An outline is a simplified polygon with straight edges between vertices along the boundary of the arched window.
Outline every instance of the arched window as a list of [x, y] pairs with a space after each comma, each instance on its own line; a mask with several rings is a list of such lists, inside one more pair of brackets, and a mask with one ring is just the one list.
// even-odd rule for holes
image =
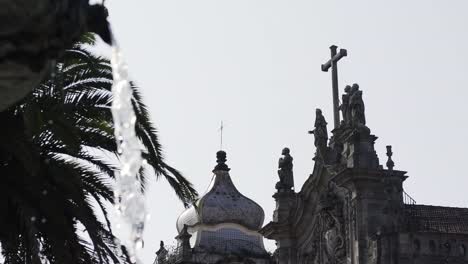
[[436, 253], [437, 250], [435, 241], [434, 240], [430, 240], [429, 243], [429, 249], [431, 253]]

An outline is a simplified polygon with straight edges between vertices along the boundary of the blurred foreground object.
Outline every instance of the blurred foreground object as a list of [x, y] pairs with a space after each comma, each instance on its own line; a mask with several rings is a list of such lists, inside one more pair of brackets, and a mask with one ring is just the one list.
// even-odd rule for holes
[[106, 42], [110, 45], [111, 41], [109, 26], [107, 20], [107, 11], [103, 5], [89, 5], [88, 0], [0, 0], [0, 112], [24, 97], [44, 79], [53, 67], [56, 59], [61, 57], [66, 49], [71, 47], [86, 32], [95, 32]]

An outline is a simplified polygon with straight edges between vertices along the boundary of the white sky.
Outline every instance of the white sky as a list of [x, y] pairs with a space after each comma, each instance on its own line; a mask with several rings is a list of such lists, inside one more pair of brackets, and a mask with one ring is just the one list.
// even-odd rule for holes
[[[335, 44], [348, 50], [348, 56], [339, 63], [340, 91], [346, 84], [359, 83], [364, 93], [368, 126], [379, 138], [376, 145], [382, 164], [386, 162], [385, 145], [393, 145], [395, 169], [406, 170], [410, 177], [405, 184], [405, 190], [420, 203], [453, 206], [468, 206], [466, 165], [468, 144], [465, 138], [468, 134], [466, 109], [468, 74], [468, 2], [463, 0], [439, 1], [422, 0], [404, 1], [291, 1], [266, 0], [140, 1], [107, 1], [114, 30], [128, 60], [133, 79], [140, 85], [156, 125], [169, 163], [182, 171], [202, 194], [210, 182], [219, 144], [218, 128], [221, 120], [225, 123], [224, 141], [233, 180], [240, 191], [264, 207], [267, 222], [271, 220], [274, 204], [271, 196], [275, 189], [277, 160], [283, 147], [289, 146], [294, 159], [296, 188], [298, 189], [312, 171], [313, 137], [306, 133], [313, 127], [316, 107], [322, 108], [331, 130], [332, 124], [331, 75], [320, 71], [320, 65], [330, 58], [328, 46]], [[145, 247], [141, 255], [145, 263], [152, 263], [160, 239], [170, 244], [176, 234], [175, 220], [183, 209], [167, 183], [161, 180], [151, 182], [147, 195], [149, 212], [152, 217], [146, 228]]]

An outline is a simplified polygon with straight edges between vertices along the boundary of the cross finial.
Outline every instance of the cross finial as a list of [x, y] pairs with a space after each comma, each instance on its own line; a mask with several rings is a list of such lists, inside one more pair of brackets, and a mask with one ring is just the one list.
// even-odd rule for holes
[[347, 51], [341, 48], [337, 54], [337, 46], [333, 45], [330, 47], [331, 55], [331, 59], [321, 66], [322, 71], [327, 72], [330, 67], [332, 70], [332, 78], [333, 100], [334, 123], [334, 128], [338, 128], [340, 124], [339, 108], [338, 89], [338, 73], [337, 64], [339, 60], [347, 55]]
[[224, 128], [223, 121], [221, 121], [220, 128], [219, 127], [220, 135], [220, 150], [224, 149], [223, 148], [223, 132]]

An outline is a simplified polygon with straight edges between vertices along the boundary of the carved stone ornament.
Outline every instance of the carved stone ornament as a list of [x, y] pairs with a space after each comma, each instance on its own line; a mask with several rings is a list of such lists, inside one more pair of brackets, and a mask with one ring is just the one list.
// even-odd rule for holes
[[305, 263], [325, 263], [329, 264], [340, 263], [344, 263], [346, 256], [346, 221], [344, 211], [344, 200], [337, 195], [335, 187], [330, 187], [320, 198], [318, 215], [315, 224], [315, 228], [312, 236], [314, 240], [311, 242], [309, 254], [304, 258], [308, 261]]
[[369, 240], [368, 243], [368, 263], [372, 264], [377, 263], [378, 259], [378, 242], [375, 240]]

